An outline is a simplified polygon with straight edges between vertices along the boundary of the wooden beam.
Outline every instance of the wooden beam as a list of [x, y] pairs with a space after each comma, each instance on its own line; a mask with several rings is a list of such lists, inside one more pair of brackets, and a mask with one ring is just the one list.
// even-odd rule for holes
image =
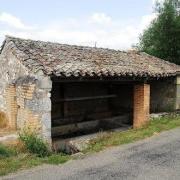
[[70, 98], [66, 98], [52, 101], [55, 103], [63, 102], [72, 101], [77, 101], [92, 100], [99, 99], [114, 98], [118, 96], [114, 94], [113, 95], [109, 95], [95, 96], [82, 97]]
[[133, 77], [135, 76], [129, 77], [60, 77], [52, 76], [51, 78], [53, 82], [65, 82], [63, 83], [70, 82], [123, 82], [121, 83], [126, 82], [142, 82], [147, 81], [147, 78], [145, 77]]

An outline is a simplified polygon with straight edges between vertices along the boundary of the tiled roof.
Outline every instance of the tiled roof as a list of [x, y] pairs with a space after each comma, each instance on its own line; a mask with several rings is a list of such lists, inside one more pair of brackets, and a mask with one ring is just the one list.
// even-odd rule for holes
[[138, 77], [160, 77], [175, 76], [180, 70], [180, 66], [174, 64], [149, 55], [145, 53], [137, 52], [126, 52], [109, 49], [100, 48], [69, 45], [47, 42], [38, 41], [21, 39], [7, 36], [4, 42], [1, 51], [3, 48], [3, 46], [10, 46], [11, 50], [23, 64], [33, 71], [43, 70], [45, 74], [65, 77], [74, 76], [76, 77], [81, 76], [108, 76], [125, 77], [129, 76]]

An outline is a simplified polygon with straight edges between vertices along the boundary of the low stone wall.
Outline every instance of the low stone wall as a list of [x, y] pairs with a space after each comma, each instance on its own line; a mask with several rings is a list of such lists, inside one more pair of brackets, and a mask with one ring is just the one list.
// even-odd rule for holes
[[180, 111], [176, 110], [178, 111], [171, 112], [167, 112], [155, 113], [151, 113], [150, 115], [150, 119], [154, 119], [168, 116], [173, 116], [180, 115]]

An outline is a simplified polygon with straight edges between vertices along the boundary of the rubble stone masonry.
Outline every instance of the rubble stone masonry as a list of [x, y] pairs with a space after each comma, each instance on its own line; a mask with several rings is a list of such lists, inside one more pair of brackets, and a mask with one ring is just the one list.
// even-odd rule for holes
[[50, 77], [47, 76], [39, 69], [35, 71], [33, 69], [29, 70], [23, 65], [21, 63], [19, 58], [18, 60], [12, 49], [13, 44], [10, 43], [4, 47], [0, 55], [0, 110], [6, 114], [9, 128], [15, 130], [20, 131], [25, 128], [29, 128], [29, 129], [38, 133], [39, 135], [50, 143], [51, 143], [51, 96], [50, 92], [52, 87], [52, 83]]

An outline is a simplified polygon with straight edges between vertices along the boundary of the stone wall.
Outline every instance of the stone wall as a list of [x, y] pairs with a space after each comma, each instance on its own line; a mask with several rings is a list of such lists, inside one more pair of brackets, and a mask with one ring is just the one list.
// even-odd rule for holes
[[149, 84], [151, 84], [151, 95], [150, 104], [151, 113], [160, 112], [167, 112], [176, 110], [175, 104], [176, 102], [176, 78], [168, 78], [168, 79], [153, 81]]
[[17, 59], [15, 54], [11, 49], [13, 44], [9, 43], [3, 48], [2, 54], [1, 52], [0, 57], [0, 111], [4, 112], [7, 116], [8, 122], [8, 127], [15, 130], [21, 130], [27, 127], [35, 131], [40, 135], [51, 143], [51, 101], [50, 97], [51, 97], [50, 93], [52, 86], [50, 78], [45, 75], [41, 70], [35, 71], [31, 70], [30, 72], [26, 67], [21, 64], [19, 59]]
[[[51, 82], [49, 78], [44, 77], [37, 79], [39, 78], [29, 77], [25, 77], [23, 78], [19, 78], [16, 82], [16, 86], [17, 104], [18, 108], [17, 115], [17, 127], [20, 131], [24, 128], [28, 128], [29, 130], [34, 131], [41, 135], [44, 139], [48, 140], [51, 144], [51, 103], [50, 96], [51, 86]], [[45, 83], [44, 79], [46, 79], [46, 86], [48, 82], [48, 86], [45, 87], [41, 86], [42, 80]]]
[[29, 74], [28, 70], [19, 62], [16, 57], [11, 50], [11, 42], [4, 47], [2, 52], [0, 55], [0, 110], [6, 114], [7, 115], [8, 123], [8, 127], [15, 130], [17, 128], [17, 124], [16, 120], [17, 116], [17, 111], [16, 94], [16, 90], [15, 83], [16, 79], [22, 76], [25, 76]]

